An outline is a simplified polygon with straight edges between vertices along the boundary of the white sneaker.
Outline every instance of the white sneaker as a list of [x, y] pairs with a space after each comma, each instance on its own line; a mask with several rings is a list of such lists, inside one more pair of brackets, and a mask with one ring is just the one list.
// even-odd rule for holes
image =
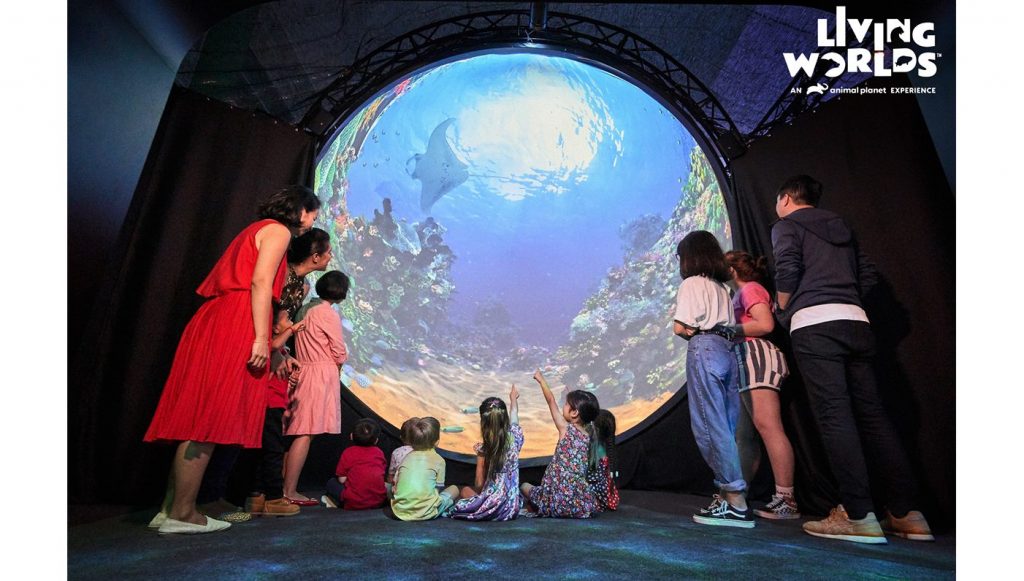
[[320, 500], [321, 504], [328, 508], [338, 508], [337, 504], [326, 494], [321, 496]]

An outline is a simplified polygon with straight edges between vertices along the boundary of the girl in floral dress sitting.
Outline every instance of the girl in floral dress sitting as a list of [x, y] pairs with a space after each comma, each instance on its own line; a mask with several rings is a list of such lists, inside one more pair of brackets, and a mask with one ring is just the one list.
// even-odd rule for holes
[[588, 468], [598, 469], [596, 428], [593, 423], [600, 409], [597, 398], [592, 393], [580, 390], [571, 391], [566, 396], [566, 403], [560, 409], [542, 373], [538, 369], [533, 378], [539, 383], [559, 434], [559, 439], [552, 459], [546, 470], [540, 485], [522, 484], [522, 491], [527, 500], [527, 513], [531, 516], [563, 518], [587, 518], [600, 511], [586, 478]]
[[464, 498], [456, 503], [454, 511], [450, 516], [456, 519], [477, 521], [486, 520], [511, 520], [517, 517], [522, 505], [519, 487], [519, 453], [524, 442], [523, 432], [518, 419], [518, 391], [513, 384], [509, 395], [510, 403], [508, 410], [501, 398], [489, 397], [480, 404], [481, 428], [483, 442], [476, 445], [477, 465], [475, 484], [474, 488], [466, 487], [463, 491]]

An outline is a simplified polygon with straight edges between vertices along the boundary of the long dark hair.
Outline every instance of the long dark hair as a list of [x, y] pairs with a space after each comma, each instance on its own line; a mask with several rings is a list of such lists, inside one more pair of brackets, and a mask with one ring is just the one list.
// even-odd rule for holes
[[315, 227], [300, 236], [293, 238], [288, 249], [288, 263], [292, 265], [298, 265], [315, 253], [323, 254], [330, 248], [330, 235], [325, 231]]
[[321, 203], [319, 199], [310, 188], [299, 185], [292, 185], [284, 188], [268, 197], [258, 208], [258, 217], [262, 219], [273, 219], [290, 228], [299, 228], [301, 225], [300, 220], [302, 211], [311, 212], [320, 209]]
[[590, 437], [588, 454], [589, 458], [589, 469], [598, 469], [600, 459], [600, 441], [597, 427], [593, 424], [600, 410], [600, 406], [597, 397], [591, 392], [580, 390], [569, 391], [566, 397], [566, 401], [572, 410], [577, 411], [580, 422], [583, 427]]
[[617, 425], [615, 416], [608, 409], [600, 409], [598, 414], [593, 423], [596, 429], [597, 438], [600, 446], [605, 455], [611, 460], [613, 455]]
[[693, 276], [704, 276], [724, 283], [732, 280], [729, 272], [722, 249], [717, 239], [710, 232], [699, 230], [687, 234], [679, 243], [677, 247], [677, 255], [680, 261], [680, 274], [684, 279]]
[[510, 437], [509, 433], [510, 421], [505, 403], [498, 397], [489, 397], [481, 403], [479, 411], [481, 419], [481, 428], [483, 443], [483, 453], [487, 468], [485, 483], [490, 481], [503, 469], [507, 452], [510, 446]]

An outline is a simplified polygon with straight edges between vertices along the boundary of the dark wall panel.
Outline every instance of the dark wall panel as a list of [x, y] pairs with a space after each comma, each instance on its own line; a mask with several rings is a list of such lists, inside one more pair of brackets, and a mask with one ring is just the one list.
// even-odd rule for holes
[[[955, 201], [915, 96], [879, 94], [843, 96], [753, 144], [748, 153], [733, 164], [738, 195], [763, 213], [774, 215], [774, 193], [785, 178], [800, 173], [810, 174], [826, 186], [821, 207], [841, 213], [858, 233], [862, 247], [876, 263], [885, 282], [866, 305], [878, 340], [877, 364], [881, 391], [921, 481], [923, 502], [938, 521], [952, 522], [955, 490], [955, 239]], [[906, 78], [872, 79], [871, 86], [907, 86]], [[763, 231], [761, 246], [770, 249], [769, 232]], [[808, 423], [811, 418], [793, 414], [793, 422]]]

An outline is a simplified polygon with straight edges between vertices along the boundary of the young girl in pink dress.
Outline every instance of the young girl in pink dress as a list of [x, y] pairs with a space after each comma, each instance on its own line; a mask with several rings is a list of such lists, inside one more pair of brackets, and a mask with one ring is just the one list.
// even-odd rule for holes
[[347, 358], [340, 316], [332, 307], [346, 298], [349, 285], [349, 277], [340, 271], [330, 271], [321, 276], [315, 286], [319, 300], [313, 299], [297, 316], [306, 326], [295, 337], [296, 357], [300, 366], [296, 385], [289, 391], [289, 402], [285, 417], [285, 434], [295, 437], [285, 457], [284, 496], [294, 504], [310, 507], [319, 503], [297, 492], [298, 481], [307, 456], [312, 436], [325, 433], [339, 434], [341, 425], [340, 370]]

